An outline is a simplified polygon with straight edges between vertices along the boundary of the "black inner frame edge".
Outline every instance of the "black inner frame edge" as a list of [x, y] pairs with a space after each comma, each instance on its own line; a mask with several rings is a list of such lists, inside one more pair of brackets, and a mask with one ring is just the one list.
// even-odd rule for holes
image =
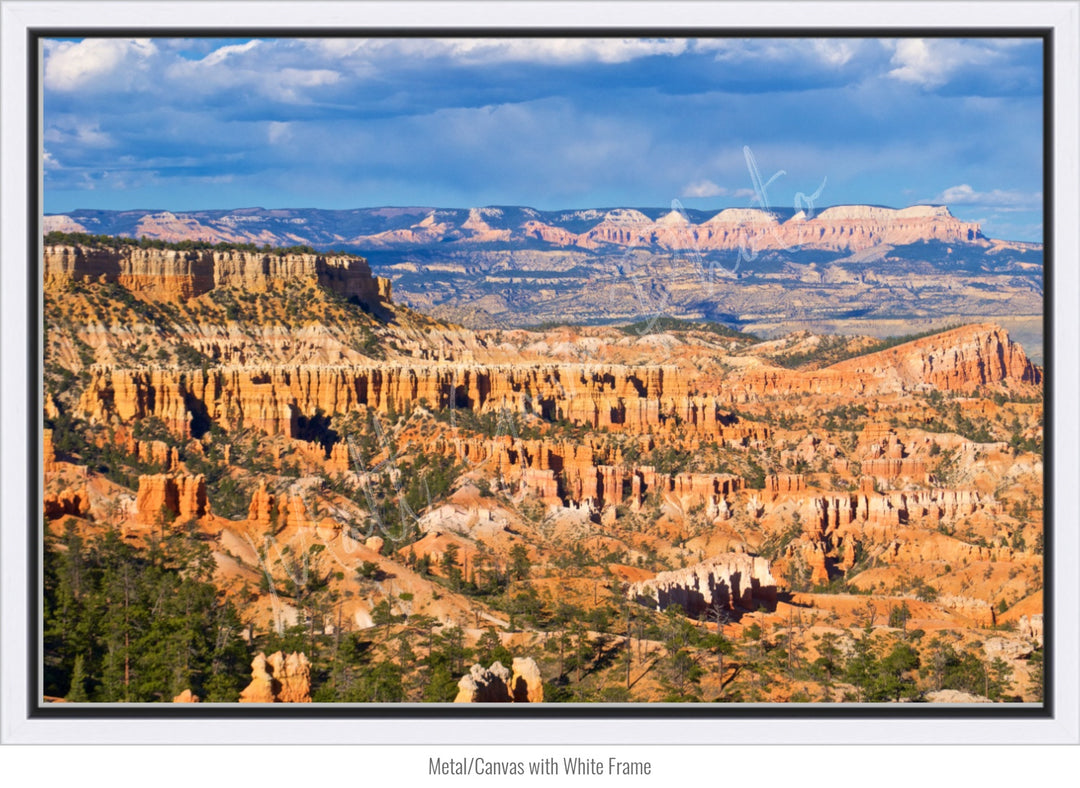
[[772, 705], [743, 707], [734, 704], [602, 705], [565, 704], [519, 708], [478, 707], [474, 708], [403, 704], [281, 706], [245, 708], [212, 704], [176, 708], [173, 703], [150, 707], [126, 704], [70, 707], [42, 703], [40, 689], [41, 658], [40, 561], [44, 558], [39, 503], [43, 494], [41, 462], [42, 388], [40, 281], [42, 216], [39, 210], [41, 189], [40, 143], [42, 100], [40, 89], [40, 41], [46, 38], [198, 37], [203, 38], [261, 37], [310, 38], [396, 37], [473, 38], [609, 38], [613, 37], [834, 38], [920, 37], [925, 38], [1041, 38], [1043, 43], [1043, 249], [1044, 307], [1043, 312], [1044, 382], [1049, 375], [1053, 357], [1053, 300], [1046, 295], [1052, 291], [1054, 151], [1053, 28], [1040, 27], [922, 28], [918, 27], [850, 28], [683, 27], [563, 28], [463, 27], [459, 28], [305, 28], [279, 27], [30, 28], [27, 32], [27, 133], [28, 194], [27, 248], [35, 252], [28, 269], [29, 369], [27, 451], [30, 485], [28, 572], [28, 661], [27, 710], [29, 719], [255, 719], [466, 719], [519, 718], [525, 720], [560, 718], [633, 719], [838, 719], [861, 718], [916, 719], [1054, 719], [1053, 534], [1053, 476], [1052, 387], [1044, 383], [1043, 516], [1044, 552], [1044, 700], [1041, 706], [939, 708], [925, 703], [863, 708], [822, 704], [814, 708]]

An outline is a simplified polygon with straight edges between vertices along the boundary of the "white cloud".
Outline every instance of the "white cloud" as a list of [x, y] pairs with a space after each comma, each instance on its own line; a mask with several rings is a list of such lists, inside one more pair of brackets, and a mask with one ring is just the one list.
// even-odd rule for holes
[[335, 71], [323, 69], [304, 69], [286, 68], [265, 75], [257, 81], [262, 92], [270, 97], [286, 103], [306, 103], [310, 100], [305, 91], [318, 87], [331, 85], [339, 81], [341, 74]]
[[642, 57], [658, 55], [679, 55], [687, 49], [686, 39], [608, 39], [540, 38], [536, 39], [508, 39], [498, 40], [484, 39], [462, 40], [455, 42], [453, 53], [456, 58], [468, 62], [517, 61], [559, 63], [571, 63], [595, 61], [605, 63], [623, 63]]
[[308, 103], [312, 98], [306, 92], [313, 89], [338, 83], [343, 75], [337, 70], [314, 67], [322, 64], [319, 58], [312, 58], [309, 51], [304, 58], [304, 53], [290, 42], [265, 42], [255, 40], [240, 44], [220, 47], [199, 60], [176, 59], [163, 70], [164, 81], [182, 85], [184, 94], [199, 93], [210, 94], [239, 89], [258, 94], [272, 100], [292, 104]]
[[828, 68], [837, 69], [846, 65], [862, 53], [870, 52], [868, 42], [857, 39], [744, 39], [703, 38], [693, 40], [691, 50], [697, 52], [715, 52], [714, 59], [719, 62], [739, 63], [754, 62], [804, 64], [816, 62]]
[[925, 40], [921, 39], [905, 39], [898, 42], [891, 61], [896, 67], [888, 73], [891, 77], [904, 81], [922, 84], [933, 84], [945, 81], [940, 75], [944, 65], [935, 61]]
[[114, 140], [108, 132], [101, 130], [99, 122], [92, 122], [73, 115], [65, 115], [54, 118], [43, 133], [43, 140], [59, 147], [69, 146], [73, 145], [80, 148], [107, 148], [114, 145]]
[[272, 121], [268, 123], [267, 136], [268, 143], [277, 144], [287, 142], [292, 138], [291, 124], [287, 122]]
[[284, 85], [291, 87], [312, 87], [332, 84], [338, 81], [341, 76], [339, 72], [327, 69], [302, 69], [286, 68], [276, 73], [276, 77]]
[[202, 65], [211, 66], [220, 64], [233, 55], [240, 55], [249, 52], [263, 42], [256, 39], [247, 42], [243, 44], [229, 45], [215, 49], [199, 61]]
[[728, 191], [725, 187], [720, 186], [709, 180], [701, 180], [688, 184], [683, 188], [681, 196], [687, 198], [702, 198], [727, 195]]
[[894, 68], [887, 73], [889, 77], [931, 88], [939, 87], [949, 81], [950, 77], [961, 68], [976, 66], [984, 66], [1001, 57], [1000, 48], [989, 43], [981, 43], [944, 39], [901, 39], [896, 42], [891, 62]]
[[1042, 204], [1042, 192], [1024, 192], [996, 189], [986, 192], [979, 192], [967, 183], [954, 186], [948, 187], [932, 199], [920, 201], [924, 204], [967, 205], [994, 207], [1004, 210], [1038, 209]]
[[821, 61], [831, 66], [838, 67], [847, 64], [855, 54], [855, 47], [851, 42], [843, 40], [815, 39], [813, 43], [814, 52], [818, 55]]
[[306, 46], [312, 50], [329, 56], [333, 58], [344, 58], [355, 54], [363, 49], [368, 40], [364, 39], [336, 38], [328, 39], [309, 39], [305, 41]]
[[44, 57], [44, 84], [46, 88], [59, 91], [87, 90], [108, 83], [117, 76], [122, 84], [130, 85], [136, 72], [146, 67], [148, 62], [158, 51], [154, 43], [147, 39], [123, 39], [89, 38], [78, 42], [46, 42]]
[[398, 58], [427, 59], [447, 58], [468, 65], [507, 62], [525, 62], [563, 64], [588, 62], [623, 63], [642, 57], [658, 55], [680, 55], [688, 49], [687, 39], [643, 39], [635, 38], [613, 39], [564, 38], [450, 39], [388, 39], [335, 39], [310, 41], [310, 46], [334, 58], [355, 58], [366, 61], [393, 60]]

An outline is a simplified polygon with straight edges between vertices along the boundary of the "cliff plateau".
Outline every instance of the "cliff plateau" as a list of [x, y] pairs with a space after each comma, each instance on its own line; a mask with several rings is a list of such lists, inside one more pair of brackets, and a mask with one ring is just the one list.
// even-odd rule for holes
[[43, 274], [46, 288], [62, 288], [72, 281], [113, 282], [134, 293], [163, 299], [184, 300], [198, 297], [216, 287], [233, 287], [256, 293], [274, 290], [285, 284], [316, 284], [347, 298], [353, 297], [372, 307], [390, 299], [391, 292], [389, 280], [374, 278], [365, 260], [356, 256], [295, 253], [278, 254], [227, 250], [197, 250], [147, 249], [126, 245], [113, 248], [73, 245], [54, 245], [44, 247]]

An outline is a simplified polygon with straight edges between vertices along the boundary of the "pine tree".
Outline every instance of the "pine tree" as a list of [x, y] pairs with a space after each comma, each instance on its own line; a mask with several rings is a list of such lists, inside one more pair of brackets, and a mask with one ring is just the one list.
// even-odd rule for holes
[[84, 659], [82, 655], [75, 656], [72, 672], [70, 689], [65, 699], [70, 702], [77, 703], [84, 703], [90, 701], [85, 687], [86, 677], [84, 669]]

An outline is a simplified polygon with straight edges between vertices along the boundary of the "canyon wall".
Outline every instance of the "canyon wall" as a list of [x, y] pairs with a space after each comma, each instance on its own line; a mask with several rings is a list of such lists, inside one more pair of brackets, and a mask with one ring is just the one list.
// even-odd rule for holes
[[1010, 382], [1039, 385], [1042, 381], [1042, 372], [1027, 357], [1021, 346], [1013, 342], [1005, 329], [990, 323], [965, 326], [874, 353], [838, 363], [828, 369], [836, 373], [879, 380], [886, 389], [898, 390], [926, 383], [943, 391], [962, 391], [991, 383]]
[[284, 283], [309, 283], [323, 286], [345, 298], [354, 297], [372, 307], [390, 296], [390, 281], [374, 278], [366, 261], [357, 256], [291, 253], [279, 254], [233, 250], [191, 250], [147, 249], [131, 246], [112, 248], [77, 245], [50, 245], [44, 249], [44, 282], [46, 287], [62, 287], [69, 281], [86, 280], [112, 282], [140, 295], [173, 300], [184, 300], [199, 296], [218, 286], [231, 286], [250, 292], [264, 292], [280, 288]]
[[590, 442], [580, 445], [566, 441], [524, 440], [508, 435], [486, 438], [455, 439], [451, 445], [435, 447], [471, 465], [489, 464], [495, 476], [509, 484], [531, 492], [531, 497], [550, 504], [590, 504], [598, 510], [625, 503], [637, 511], [651, 494], [677, 503], [685, 509], [702, 505], [713, 520], [728, 510], [727, 499], [744, 489], [744, 480], [735, 474], [695, 472], [659, 473], [651, 466], [626, 463], [620, 453], [610, 454]]
[[740, 442], [767, 437], [767, 427], [739, 422], [724, 411], [715, 396], [689, 396], [686, 381], [675, 367], [641, 367], [562, 365], [471, 366], [458, 364], [414, 365], [387, 364], [377, 367], [341, 366], [218, 367], [204, 370], [92, 368], [91, 379], [80, 399], [79, 410], [91, 420], [128, 422], [150, 416], [160, 417], [175, 434], [186, 435], [215, 423], [225, 428], [250, 427], [272, 434], [297, 435], [301, 418], [351, 412], [362, 406], [383, 413], [422, 405], [437, 410], [456, 408], [476, 412], [534, 413], [549, 421], [564, 420], [594, 428], [637, 433], [669, 431], [677, 426], [726, 441]]
[[820, 370], [806, 371], [775, 368], [751, 370], [738, 377], [726, 388], [732, 401], [741, 402], [800, 394], [849, 394], [875, 395], [932, 388], [944, 391], [969, 391], [988, 384], [1037, 385], [1042, 383], [1042, 371], [1027, 358], [1022, 347], [1011, 340], [1006, 330], [992, 323], [965, 326], [838, 363]]
[[[564, 419], [577, 424], [646, 436], [679, 430], [687, 436], [730, 446], [756, 445], [770, 438], [769, 427], [728, 414], [714, 397], [688, 395], [686, 383], [674, 368], [532, 365], [489, 367], [456, 365], [388, 366], [380, 367], [318, 367], [218, 368], [186, 371], [95, 368], [79, 403], [81, 413], [93, 422], [129, 424], [148, 417], [158, 418], [178, 437], [198, 436], [215, 423], [226, 429], [253, 428], [269, 434], [298, 438], [304, 419], [370, 409], [383, 414], [427, 405], [445, 411], [451, 407], [481, 413], [536, 413], [551, 421]], [[650, 493], [663, 495], [687, 508], [702, 504], [714, 518], [728, 511], [726, 497], [743, 488], [741, 478], [728, 474], [688, 473], [666, 474], [624, 463], [621, 454], [599, 456], [590, 442], [581, 445], [564, 441], [520, 440], [508, 433], [489, 438], [460, 439], [440, 445], [440, 450], [470, 464], [490, 463], [500, 478], [529, 490], [545, 502], [587, 502], [600, 509], [626, 502], [636, 510]], [[330, 473], [349, 470], [350, 462], [344, 443], [332, 445], [327, 459], [322, 445], [296, 440], [303, 453], [318, 457]], [[160, 446], [128, 440], [130, 453], [161, 460], [163, 471], [175, 467], [175, 457]], [[164, 503], [178, 503], [163, 490], [155, 495], [155, 515]], [[643, 450], [650, 450], [652, 438], [644, 437]]]

